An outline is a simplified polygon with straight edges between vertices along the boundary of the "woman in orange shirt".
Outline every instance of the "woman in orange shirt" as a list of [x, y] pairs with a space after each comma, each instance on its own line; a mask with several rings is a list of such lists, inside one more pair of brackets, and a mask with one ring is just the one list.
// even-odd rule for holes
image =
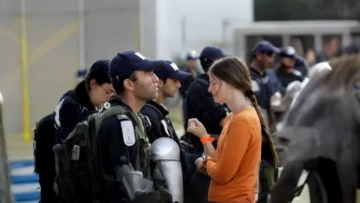
[[200, 138], [203, 144], [206, 160], [202, 159], [198, 159], [196, 163], [198, 170], [206, 172], [211, 178], [208, 198], [210, 202], [227, 203], [255, 203], [258, 190], [258, 181], [261, 153], [262, 135], [261, 126], [266, 126], [259, 110], [251, 84], [251, 78], [247, 66], [242, 60], [235, 57], [226, 57], [215, 62], [209, 70], [210, 80], [209, 92], [213, 94], [215, 101], [219, 103], [226, 103], [232, 112], [227, 117], [221, 134], [218, 143], [218, 147], [216, 151], [211, 143], [213, 139], [207, 133], [203, 125], [196, 119], [189, 119], [188, 126], [188, 131]]

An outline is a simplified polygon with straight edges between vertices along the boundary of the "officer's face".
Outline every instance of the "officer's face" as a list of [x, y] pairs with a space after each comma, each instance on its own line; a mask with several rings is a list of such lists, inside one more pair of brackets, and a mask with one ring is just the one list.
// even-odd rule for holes
[[259, 59], [260, 65], [261, 65], [263, 69], [267, 69], [272, 67], [273, 65], [275, 54], [271, 52], [267, 52], [265, 53], [258, 53], [257, 56], [258, 61]]
[[89, 96], [91, 101], [93, 105], [99, 107], [103, 105], [109, 98], [109, 97], [113, 95], [115, 91], [114, 90], [113, 85], [109, 83], [105, 83], [101, 85], [97, 84], [95, 80], [94, 79], [90, 81], [90, 89]]
[[143, 101], [148, 101], [152, 99], [156, 99], [158, 95], [158, 77], [152, 72], [154, 71], [136, 71], [135, 73], [136, 79], [133, 90], [135, 97]]
[[159, 82], [160, 90], [165, 97], [169, 97], [174, 98], [176, 95], [178, 91], [181, 86], [180, 81], [173, 79], [168, 78], [164, 84], [164, 82], [160, 80]]
[[294, 67], [295, 63], [295, 59], [293, 59], [288, 57], [284, 57], [281, 59], [283, 64], [285, 65], [283, 66], [290, 68]]
[[195, 59], [190, 59], [192, 60], [187, 60], [187, 64], [188, 68], [192, 69], [190, 70], [195, 70], [196, 68], [197, 63], [196, 65], [197, 60]]

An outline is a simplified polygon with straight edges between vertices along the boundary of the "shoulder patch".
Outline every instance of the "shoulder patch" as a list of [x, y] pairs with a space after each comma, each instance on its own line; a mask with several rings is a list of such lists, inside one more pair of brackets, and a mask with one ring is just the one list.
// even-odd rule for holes
[[148, 126], [149, 128], [153, 125], [152, 124], [149, 118], [147, 117], [149, 116], [143, 115], [144, 119], [145, 118], [147, 124], [147, 128]]
[[168, 126], [165, 120], [163, 120], [165, 119], [161, 120], [161, 124], [163, 125], [165, 132], [169, 138], [171, 136], [168, 130]]
[[269, 80], [269, 75], [271, 74], [267, 75], [266, 76], [261, 78], [261, 82], [264, 84], [267, 84]]
[[252, 91], [255, 92], [261, 91], [260, 90], [260, 86], [257, 81], [253, 80], [251, 82], [252, 87]]
[[109, 102], [105, 102], [104, 104], [104, 108], [107, 109], [108, 109], [112, 106], [111, 105]]
[[302, 73], [301, 72], [297, 70], [293, 70], [293, 74], [300, 77], [302, 76]]
[[122, 131], [123, 136], [123, 140], [126, 146], [130, 146], [129, 147], [134, 145], [136, 140], [135, 135], [134, 127], [131, 121], [129, 120], [121, 120], [120, 123]]
[[60, 116], [60, 110], [65, 99], [64, 97], [57, 105], [55, 109], [55, 121], [57, 126], [60, 127], [61, 127]]

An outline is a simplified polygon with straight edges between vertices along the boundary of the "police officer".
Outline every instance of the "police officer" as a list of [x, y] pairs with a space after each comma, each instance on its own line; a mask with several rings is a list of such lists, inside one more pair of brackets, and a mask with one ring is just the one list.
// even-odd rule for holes
[[111, 83], [110, 78], [108, 74], [109, 68], [109, 60], [99, 60], [94, 63], [91, 67], [89, 71], [84, 80], [77, 85], [75, 89], [66, 93], [59, 102], [56, 107], [55, 112], [55, 121], [57, 144], [66, 139], [73, 130], [78, 123], [84, 120], [86, 120], [89, 114], [102, 106], [114, 92], [114, 89]]
[[[197, 65], [198, 55], [195, 50], [191, 50], [187, 55], [186, 60], [186, 66], [185, 71], [191, 74], [185, 79], [181, 81], [181, 86], [179, 90], [180, 95], [183, 100], [182, 101], [182, 112], [184, 116], [185, 110], [185, 106], [184, 101], [187, 91], [189, 87], [196, 78], [201, 74], [197, 68]], [[185, 117], [183, 117], [183, 121], [185, 124]], [[186, 127], [184, 130], [186, 131]]]
[[258, 103], [265, 119], [269, 125], [270, 130], [274, 130], [276, 124], [275, 117], [271, 110], [272, 100], [281, 100], [281, 95], [285, 92], [277, 78], [275, 73], [271, 69], [273, 65], [275, 54], [279, 53], [279, 49], [267, 41], [259, 41], [255, 46], [252, 51], [252, 55], [253, 59], [249, 67], [252, 80], [252, 87], [256, 97]]
[[[214, 61], [225, 56], [224, 52], [219, 48], [215, 46], [208, 46], [203, 49], [200, 55], [200, 62], [203, 69], [205, 73], [200, 75], [190, 86], [185, 100], [185, 126], [186, 128], [188, 119], [192, 118], [196, 118], [203, 123], [208, 132], [213, 135], [220, 135], [225, 117], [226, 117], [228, 110], [224, 105], [220, 104], [214, 102], [212, 94], [208, 93], [209, 81], [208, 70]], [[188, 135], [190, 139], [191, 144], [193, 145], [193, 149], [191, 152], [200, 154], [204, 151], [201, 143], [198, 139], [194, 139], [194, 136]]]
[[[164, 61], [155, 61], [149, 60], [139, 53], [132, 51], [127, 51], [118, 54], [111, 60], [109, 73], [113, 85], [117, 95], [112, 97], [104, 106], [105, 110], [101, 113], [103, 117], [115, 108], [122, 109], [122, 112], [108, 117], [101, 121], [99, 125], [98, 137], [103, 170], [106, 175], [115, 178], [117, 183], [110, 186], [107, 190], [108, 194], [104, 196], [108, 202], [128, 202], [132, 201], [137, 202], [167, 202], [167, 197], [158, 191], [144, 191], [137, 194], [130, 193], [137, 190], [136, 183], [132, 182], [138, 176], [127, 179], [127, 175], [142, 172], [143, 183], [148, 183], [152, 178], [150, 167], [150, 144], [146, 134], [147, 120], [139, 112], [146, 102], [157, 97], [158, 85], [158, 79], [153, 70], [159, 68], [163, 65]], [[137, 185], [144, 185], [142, 182]], [[128, 187], [133, 188], [128, 190]]]
[[[267, 41], [259, 41], [255, 46], [252, 51], [253, 60], [250, 66], [249, 65], [252, 82], [252, 87], [261, 110], [264, 117], [268, 124], [270, 130], [275, 132], [276, 126], [276, 120], [274, 112], [272, 110], [272, 106], [274, 105], [274, 101], [281, 101], [281, 97], [285, 91], [278, 80], [274, 71], [270, 70], [273, 66], [274, 59], [275, 55], [279, 53], [279, 49], [269, 42]], [[258, 202], [261, 203], [267, 202], [267, 196], [270, 189], [266, 180], [264, 171], [264, 167], [268, 167], [265, 161], [264, 163], [262, 156], [262, 162], [260, 168], [260, 185], [263, 189], [260, 193]], [[270, 177], [275, 174], [271, 174]]]
[[[203, 49], [200, 55], [200, 63], [205, 73], [200, 75], [189, 87], [185, 101], [185, 127], [189, 118], [196, 118], [201, 121], [206, 129], [212, 136], [216, 136], [220, 135], [225, 118], [228, 112], [228, 110], [225, 105], [215, 103], [212, 94], [207, 91], [210, 84], [209, 79], [208, 71], [214, 61], [226, 56], [220, 48], [213, 46], [208, 46]], [[185, 188], [186, 202], [207, 203], [208, 191], [211, 179], [202, 173], [196, 171], [189, 181], [188, 188]], [[202, 155], [203, 151], [203, 147], [200, 141], [192, 134], [188, 133], [183, 137], [193, 146], [189, 151], [198, 155], [198, 157]], [[216, 140], [212, 143], [216, 146]]]
[[190, 74], [189, 77], [188, 77], [182, 81], [181, 82], [181, 86], [179, 90], [179, 92], [182, 98], [184, 98], [187, 90], [191, 84], [200, 74], [200, 73], [197, 69], [197, 64], [198, 56], [195, 50], [191, 50], [187, 55], [186, 60], [186, 66], [185, 71], [189, 73]]
[[198, 77], [201, 73], [200, 72], [197, 68], [197, 60], [200, 58], [195, 50], [191, 50], [187, 55], [186, 60], [186, 67], [185, 71], [191, 74], [191, 75], [194, 79]]
[[280, 67], [275, 71], [278, 79], [282, 86], [282, 87], [286, 89], [289, 84], [295, 81], [297, 81], [301, 82], [304, 80], [304, 76], [300, 71], [295, 68], [296, 62], [296, 56], [295, 49], [292, 47], [286, 47], [280, 51], [281, 63]]
[[308, 65], [303, 57], [299, 56], [300, 55], [295, 54], [294, 59], [295, 57], [295, 69], [296, 69], [301, 72], [301, 74], [305, 77], [309, 76], [308, 75]]
[[175, 63], [169, 61], [165, 61], [163, 67], [154, 71], [154, 72], [159, 79], [159, 85], [158, 96], [156, 100], [152, 100], [148, 101], [142, 109], [141, 113], [147, 116], [151, 122], [151, 129], [148, 134], [151, 143], [155, 140], [160, 137], [169, 137], [173, 139], [179, 144], [179, 141], [174, 128], [168, 116], [169, 112], [163, 104], [166, 98], [171, 98], [175, 97], [178, 91], [181, 86], [180, 82], [185, 80], [190, 74], [184, 71], [180, 71]]
[[[281, 59], [283, 55], [284, 57], [284, 52], [293, 52], [289, 55], [291, 55], [291, 58], [293, 58], [295, 62], [294, 67], [297, 70], [305, 77], [307, 77], [308, 73], [308, 67], [307, 63], [304, 58], [298, 55], [297, 54], [295, 50], [292, 46], [288, 46], [288, 47], [282, 49], [282, 50], [278, 52]], [[281, 60], [279, 65], [278, 63], [277, 66], [276, 65], [275, 70], [280, 67], [281, 63]]]
[[[169, 61], [165, 61], [164, 66], [161, 68], [154, 71], [154, 73], [158, 76], [159, 80], [159, 85], [158, 96], [156, 100], [152, 100], [148, 101], [142, 109], [141, 113], [148, 117], [151, 123], [151, 127], [148, 133], [148, 137], [151, 143], [158, 138], [163, 137], [168, 137], [174, 140], [180, 145], [178, 136], [175, 130], [171, 121], [168, 116], [169, 112], [163, 104], [166, 98], [171, 98], [175, 97], [181, 85], [180, 82], [185, 80], [190, 74], [184, 71], [180, 71], [175, 63]], [[190, 177], [189, 177], [195, 169], [194, 162], [198, 156], [182, 151], [181, 150], [180, 159], [182, 164], [182, 168], [184, 181], [184, 185], [186, 185], [187, 181]]]

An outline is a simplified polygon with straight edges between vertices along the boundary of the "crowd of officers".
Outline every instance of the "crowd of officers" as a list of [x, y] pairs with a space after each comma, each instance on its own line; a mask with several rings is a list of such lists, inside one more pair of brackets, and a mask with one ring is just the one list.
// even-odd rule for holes
[[[62, 96], [54, 112], [55, 116], [56, 142], [60, 143], [72, 136], [78, 123], [87, 120], [92, 113], [100, 112], [115, 106], [120, 106], [130, 113], [123, 116], [111, 116], [103, 120], [100, 124], [97, 136], [101, 150], [101, 162], [104, 173], [112, 177], [116, 176], [115, 169], [124, 163], [139, 167], [135, 169], [141, 171], [145, 178], [152, 179], [150, 155], [150, 146], [157, 138], [166, 137], [173, 139], [181, 149], [180, 156], [184, 180], [184, 190], [193, 187], [200, 182], [208, 185], [211, 180], [202, 173], [197, 173], [195, 162], [203, 154], [203, 147], [199, 139], [189, 133], [178, 135], [169, 117], [169, 111], [164, 105], [166, 98], [174, 98], [179, 92], [183, 99], [184, 128], [186, 129], [188, 119], [197, 118], [205, 127], [208, 133], [216, 139], [213, 143], [215, 147], [223, 126], [225, 118], [230, 111], [225, 104], [215, 103], [212, 94], [208, 92], [209, 82], [208, 70], [214, 61], [227, 56], [219, 47], [209, 46], [203, 49], [199, 56], [193, 51], [187, 55], [187, 66], [184, 71], [180, 70], [174, 62], [161, 60], [149, 60], [138, 52], [132, 51], [126, 51], [119, 53], [111, 60], [100, 60], [95, 62], [89, 70], [84, 80], [77, 85], [74, 90], [69, 91]], [[257, 101], [269, 123], [277, 117], [272, 110], [272, 102], [285, 94], [289, 85], [294, 82], [302, 82], [307, 75], [307, 68], [304, 61], [296, 55], [295, 51], [291, 46], [280, 50], [268, 41], [259, 41], [252, 50], [252, 62], [248, 65], [251, 73], [253, 90], [256, 96]], [[119, 186], [110, 186], [100, 202], [123, 202], [126, 195]], [[203, 198], [207, 196], [207, 187], [199, 187], [188, 193], [193, 198], [184, 202], [205, 202], [195, 197]], [[169, 202], [168, 197], [163, 190], [159, 195], [159, 202]], [[272, 70], [275, 56], [282, 58], [279, 66]], [[199, 72], [195, 67], [199, 59], [203, 72]], [[135, 126], [139, 126], [139, 130], [133, 130]], [[140, 151], [140, 156], [135, 155]]]

